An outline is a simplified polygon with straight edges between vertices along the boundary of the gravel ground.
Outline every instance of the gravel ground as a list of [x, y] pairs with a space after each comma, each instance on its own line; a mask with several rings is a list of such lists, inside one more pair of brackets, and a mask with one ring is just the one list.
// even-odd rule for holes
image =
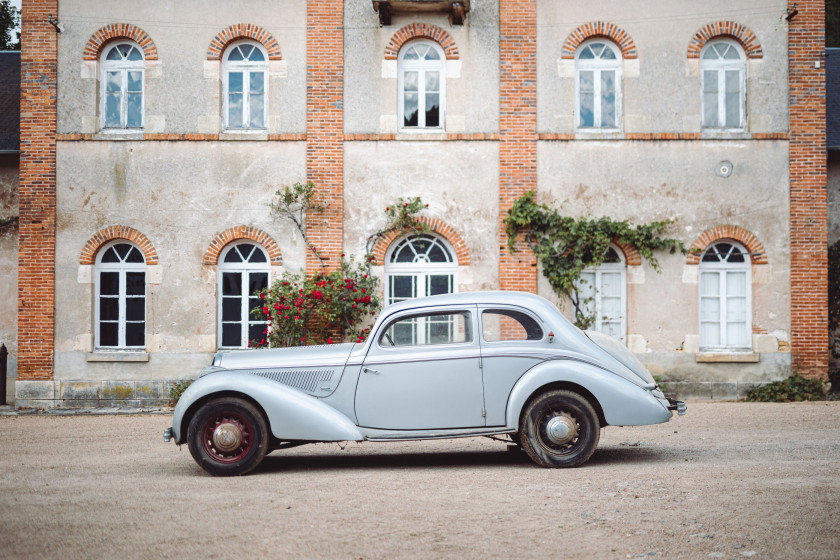
[[840, 555], [840, 402], [788, 404], [690, 403], [688, 414], [663, 425], [634, 428], [607, 428], [591, 461], [579, 469], [551, 470], [534, 467], [523, 454], [486, 438], [404, 443], [317, 444], [271, 454], [253, 474], [239, 478], [212, 478], [195, 465], [187, 449], [163, 443], [161, 433], [171, 420], [168, 415], [77, 416], [33, 415], [0, 417], [0, 558], [217, 558], [287, 556], [307, 558], [770, 558], [837, 559]]

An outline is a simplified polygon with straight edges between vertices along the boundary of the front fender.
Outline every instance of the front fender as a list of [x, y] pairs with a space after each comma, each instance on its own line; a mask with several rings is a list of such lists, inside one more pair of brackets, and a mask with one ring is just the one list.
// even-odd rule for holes
[[360, 441], [364, 438], [353, 422], [344, 415], [317, 398], [290, 387], [262, 377], [239, 371], [218, 371], [209, 375], [201, 377], [190, 385], [180, 398], [175, 408], [172, 425], [174, 439], [178, 444], [186, 442], [187, 423], [200, 402], [214, 394], [223, 393], [238, 393], [246, 395], [258, 404], [265, 412], [273, 435], [281, 440], [332, 441]]
[[572, 360], [551, 360], [537, 365], [522, 376], [513, 387], [509, 397], [506, 414], [506, 427], [518, 430], [521, 412], [529, 398], [542, 387], [553, 383], [564, 382], [579, 385], [591, 393], [597, 400], [608, 424], [625, 426], [654, 424], [667, 422], [672, 415], [665, 405], [648, 391], [619, 376], [596, 366], [583, 362]]

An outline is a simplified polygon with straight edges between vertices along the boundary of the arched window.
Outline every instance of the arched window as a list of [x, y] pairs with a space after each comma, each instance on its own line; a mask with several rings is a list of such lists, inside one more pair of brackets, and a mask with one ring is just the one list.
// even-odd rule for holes
[[251, 310], [262, 307], [262, 300], [253, 294], [268, 287], [270, 265], [267, 254], [263, 248], [253, 243], [242, 242], [228, 246], [221, 254], [218, 269], [218, 339], [220, 348], [247, 348], [249, 340], [258, 340], [265, 337], [266, 322], [262, 315], [252, 314]]
[[412, 298], [451, 293], [455, 291], [457, 267], [453, 249], [444, 239], [431, 234], [410, 235], [394, 243], [386, 254], [385, 268], [386, 280], [386, 302], [390, 304]]
[[728, 351], [745, 351], [751, 348], [751, 298], [750, 261], [749, 254], [741, 245], [731, 241], [719, 241], [709, 246], [704, 253], [699, 264], [700, 308], [700, 349], [707, 351], [723, 350]]
[[592, 269], [584, 269], [577, 286], [578, 294], [582, 301], [583, 313], [588, 316], [594, 317], [594, 322], [589, 328], [609, 335], [624, 342], [626, 338], [626, 267], [622, 256], [622, 252], [615, 247], [610, 246], [606, 259], [599, 267]]
[[101, 60], [101, 79], [100, 120], [102, 129], [138, 129], [143, 127], [144, 101], [144, 70], [145, 66], [142, 48], [133, 42], [117, 42], [103, 49]]
[[575, 54], [576, 127], [580, 128], [603, 129], [620, 129], [621, 70], [622, 64], [621, 53], [615, 45], [610, 42], [598, 39], [581, 44]]
[[721, 39], [707, 43], [701, 53], [702, 124], [704, 128], [715, 129], [745, 129], [746, 97], [746, 60], [741, 46], [733, 40]]
[[405, 44], [400, 51], [398, 61], [398, 79], [400, 127], [403, 130], [442, 130], [444, 126], [445, 74], [445, 56], [439, 45], [430, 41], [416, 41]]
[[268, 69], [267, 55], [263, 46], [255, 41], [242, 41], [229, 46], [225, 51], [223, 62], [223, 106], [224, 128], [234, 130], [261, 130], [266, 128], [267, 117]]
[[145, 346], [145, 324], [146, 320], [145, 307], [145, 277], [146, 265], [142, 252], [133, 244], [123, 241], [117, 241], [107, 245], [98, 252], [95, 267], [95, 345], [97, 350], [142, 350]]

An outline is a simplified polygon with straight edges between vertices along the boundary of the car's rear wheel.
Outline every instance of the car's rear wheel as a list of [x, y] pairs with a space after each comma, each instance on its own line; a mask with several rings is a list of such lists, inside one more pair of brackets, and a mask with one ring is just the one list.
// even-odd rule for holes
[[188, 432], [188, 441], [190, 452], [198, 464], [209, 473], [218, 476], [231, 476], [244, 474], [252, 470], [262, 461], [268, 450], [268, 432], [263, 415], [250, 403], [240, 398], [226, 397], [209, 401], [198, 410], [189, 423]]
[[595, 451], [600, 437], [600, 427], [597, 414], [588, 400], [577, 393], [566, 390], [554, 390], [543, 393], [532, 400], [528, 405], [520, 420], [520, 437], [522, 448], [536, 464], [547, 468], [575, 467], [585, 463]]

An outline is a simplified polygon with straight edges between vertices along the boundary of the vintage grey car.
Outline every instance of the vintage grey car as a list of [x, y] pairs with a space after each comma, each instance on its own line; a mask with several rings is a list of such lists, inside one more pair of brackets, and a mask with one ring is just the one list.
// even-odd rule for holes
[[545, 298], [520, 292], [471, 292], [408, 300], [384, 308], [365, 342], [219, 353], [181, 397], [163, 440], [187, 445], [197, 464], [213, 475], [240, 475], [254, 469], [270, 451], [313, 442], [367, 441], [397, 441], [478, 436], [507, 436], [542, 467], [574, 467], [585, 463], [595, 451], [602, 427], [666, 423], [675, 411], [685, 414], [685, 404], [665, 397], [646, 368], [618, 341], [605, 334], [579, 331]]

